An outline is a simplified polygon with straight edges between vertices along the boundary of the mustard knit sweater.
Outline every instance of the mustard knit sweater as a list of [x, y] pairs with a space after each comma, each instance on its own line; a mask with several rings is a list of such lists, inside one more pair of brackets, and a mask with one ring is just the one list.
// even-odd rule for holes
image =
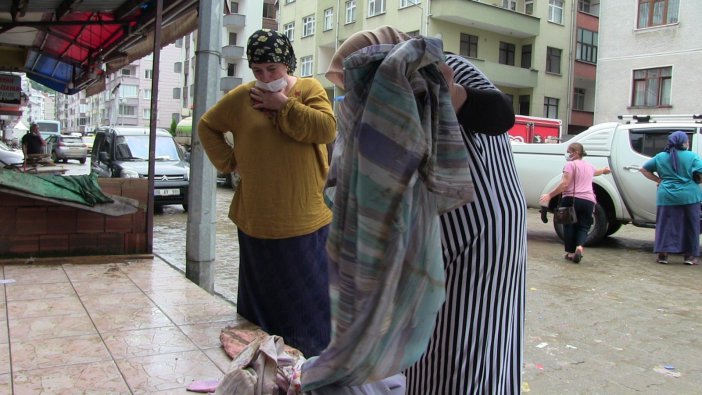
[[[267, 239], [285, 238], [309, 234], [330, 223], [332, 215], [323, 199], [323, 189], [328, 171], [327, 149], [325, 144], [333, 142], [336, 132], [336, 124], [332, 108], [325, 91], [317, 80], [309, 78], [298, 78], [288, 93], [289, 100], [273, 117], [253, 108], [249, 93], [255, 82], [241, 85], [229, 92], [202, 116], [198, 124], [197, 131], [205, 152], [218, 170], [228, 172], [239, 170], [240, 182], [230, 207], [229, 216], [241, 231], [252, 237]], [[234, 138], [233, 149], [226, 142], [223, 134], [230, 130]]]

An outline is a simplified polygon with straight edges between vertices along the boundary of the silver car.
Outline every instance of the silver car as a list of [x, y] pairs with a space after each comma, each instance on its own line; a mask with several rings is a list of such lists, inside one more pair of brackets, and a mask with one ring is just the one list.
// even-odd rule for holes
[[52, 135], [46, 140], [47, 146], [47, 150], [51, 155], [52, 161], [57, 162], [62, 161], [67, 162], [69, 158], [77, 160], [83, 165], [86, 161], [88, 150], [87, 145], [85, 144], [80, 136], [64, 135]]

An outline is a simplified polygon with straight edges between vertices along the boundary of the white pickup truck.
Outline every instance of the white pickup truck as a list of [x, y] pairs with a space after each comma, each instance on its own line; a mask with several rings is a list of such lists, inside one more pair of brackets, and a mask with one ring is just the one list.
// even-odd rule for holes
[[[529, 144], [513, 143], [512, 147], [517, 169], [529, 208], [540, 208], [539, 197], [543, 194], [549, 192], [560, 182], [565, 161], [564, 155], [569, 143], [580, 142], [588, 155], [583, 159], [598, 168], [609, 166], [613, 173], [593, 178], [593, 186], [597, 199], [593, 224], [585, 245], [593, 245], [615, 232], [624, 224], [631, 224], [642, 227], [656, 227], [656, 184], [645, 178], [638, 170], [645, 161], [666, 148], [668, 134], [678, 130], [686, 132], [690, 138], [690, 149], [702, 155], [702, 114], [668, 116], [620, 116], [621, 122], [611, 122], [595, 125], [565, 142], [554, 144]], [[556, 197], [549, 203], [549, 211], [553, 211], [560, 197]], [[563, 238], [563, 227], [553, 224], [558, 236]]]

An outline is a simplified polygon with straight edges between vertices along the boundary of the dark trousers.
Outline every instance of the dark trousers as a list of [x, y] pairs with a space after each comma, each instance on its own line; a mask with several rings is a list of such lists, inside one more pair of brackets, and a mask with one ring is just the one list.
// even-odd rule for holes
[[560, 205], [563, 206], [567, 206], [574, 205], [578, 221], [573, 224], [564, 224], [565, 251], [569, 253], [574, 253], [577, 247], [584, 245], [590, 228], [593, 223], [593, 215], [595, 203], [591, 201], [584, 199], [569, 197], [564, 197]]

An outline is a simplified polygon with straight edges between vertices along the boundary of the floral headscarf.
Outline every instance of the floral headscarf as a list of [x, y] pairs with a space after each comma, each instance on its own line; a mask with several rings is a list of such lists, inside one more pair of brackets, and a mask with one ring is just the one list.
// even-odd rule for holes
[[292, 45], [287, 36], [276, 31], [268, 29], [260, 29], [253, 33], [248, 39], [246, 52], [250, 68], [251, 64], [272, 63], [281, 63], [287, 65], [288, 69], [288, 74], [292, 74], [296, 68], [296, 59]]
[[668, 145], [664, 151], [670, 154], [673, 170], [677, 172], [678, 164], [677, 150], [686, 150], [684, 144], [688, 142], [688, 137], [686, 133], [682, 131], [675, 131], [669, 135], [668, 140]]

